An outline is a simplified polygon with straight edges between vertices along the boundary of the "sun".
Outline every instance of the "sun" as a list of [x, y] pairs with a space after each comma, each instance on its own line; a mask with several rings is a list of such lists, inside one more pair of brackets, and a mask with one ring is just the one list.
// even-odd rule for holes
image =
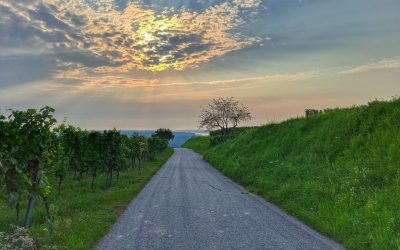
[[163, 71], [170, 68], [173, 68], [177, 70], [184, 68], [184, 62], [177, 59], [173, 56], [179, 48], [173, 43], [173, 39], [178, 39], [187, 33], [183, 26], [175, 16], [170, 17], [164, 14], [154, 16], [145, 22], [140, 23], [137, 27], [132, 30], [131, 38], [133, 41], [133, 47], [140, 47], [140, 55], [136, 57], [136, 62], [146, 66], [147, 70], [152, 71]]

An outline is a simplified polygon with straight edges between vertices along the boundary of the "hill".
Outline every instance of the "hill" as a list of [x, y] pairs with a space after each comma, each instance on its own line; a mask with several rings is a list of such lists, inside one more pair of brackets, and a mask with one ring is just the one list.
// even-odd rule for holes
[[400, 98], [388, 102], [374, 101], [367, 105], [342, 109], [332, 109], [306, 117], [293, 119], [277, 124], [271, 124], [260, 127], [246, 129], [220, 145], [210, 146], [208, 137], [194, 137], [184, 145], [195, 150], [204, 155], [205, 159], [227, 176], [254, 192], [283, 208], [289, 213], [303, 220], [317, 230], [337, 240], [350, 249], [400, 249]]

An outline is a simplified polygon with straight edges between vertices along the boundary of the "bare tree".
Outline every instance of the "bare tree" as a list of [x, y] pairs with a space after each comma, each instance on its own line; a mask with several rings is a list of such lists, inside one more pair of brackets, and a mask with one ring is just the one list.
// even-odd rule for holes
[[224, 98], [220, 97], [212, 100], [208, 105], [207, 108], [203, 109], [200, 118], [200, 128], [206, 128], [209, 130], [216, 129], [220, 129], [225, 134], [227, 134], [231, 128], [238, 127], [239, 123], [251, 120], [252, 116], [248, 108], [243, 105], [236, 100], [232, 97]]

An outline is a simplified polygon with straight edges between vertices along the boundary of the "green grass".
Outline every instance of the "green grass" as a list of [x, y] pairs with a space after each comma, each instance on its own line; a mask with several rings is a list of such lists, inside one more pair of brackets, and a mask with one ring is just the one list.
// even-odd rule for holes
[[272, 124], [249, 129], [244, 133], [217, 146], [211, 147], [204, 138], [195, 137], [184, 145], [205, 155], [205, 159], [227, 176], [244, 186], [249, 190], [280, 206], [291, 214], [299, 218], [317, 230], [335, 239], [350, 249], [400, 249], [400, 98], [389, 102], [376, 101], [364, 106], [333, 110], [306, 118], [293, 119], [277, 124]]
[[[80, 182], [71, 176], [67, 178], [64, 184], [60, 195], [53, 194], [51, 198], [51, 208], [54, 218], [52, 234], [48, 230], [48, 226], [43, 205], [40, 201], [36, 201], [32, 221], [32, 226], [30, 229], [30, 234], [40, 247], [46, 249], [54, 247], [58, 249], [92, 249], [96, 244], [108, 231], [119, 215], [124, 209], [141, 190], [163, 164], [173, 154], [173, 149], [167, 149], [166, 151], [158, 155], [154, 160], [146, 162], [140, 171], [136, 170], [128, 169], [120, 173], [118, 183], [115, 177], [113, 186], [107, 190], [106, 185], [107, 175], [102, 175], [98, 177], [94, 191], [90, 187], [90, 177], [86, 177]], [[0, 231], [6, 232], [10, 230], [10, 224], [14, 223], [15, 217], [14, 211], [5, 204], [4, 200], [0, 200]]]
[[201, 154], [203, 154], [208, 150], [210, 146], [209, 137], [205, 136], [197, 136], [193, 137], [184, 143], [182, 147], [189, 148], [190, 148]]

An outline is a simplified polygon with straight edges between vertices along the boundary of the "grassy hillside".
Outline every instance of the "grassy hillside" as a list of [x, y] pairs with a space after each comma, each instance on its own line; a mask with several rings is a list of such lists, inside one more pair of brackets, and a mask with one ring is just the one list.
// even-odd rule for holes
[[[141, 170], [128, 169], [121, 172], [118, 181], [116, 180], [111, 188], [107, 188], [107, 176], [104, 174], [98, 178], [94, 191], [90, 188], [91, 179], [90, 175], [79, 181], [72, 176], [68, 176], [64, 184], [59, 197], [55, 189], [51, 198], [51, 211], [53, 215], [53, 222], [52, 226], [53, 232], [49, 232], [49, 227], [46, 221], [45, 210], [40, 200], [36, 202], [32, 219], [32, 226], [29, 231], [29, 233], [40, 248], [49, 249], [92, 249], [96, 244], [108, 231], [118, 217], [135, 196], [136, 196], [163, 164], [172, 154], [173, 150], [169, 148], [164, 152], [157, 155], [155, 159], [144, 163]], [[0, 199], [0, 231], [6, 232], [11, 230], [10, 226], [15, 220], [14, 210], [7, 205], [5, 201]], [[56, 179], [51, 181], [56, 183]]]
[[388, 102], [375, 101], [365, 106], [331, 110], [305, 118], [292, 119], [278, 124], [272, 124], [256, 128], [252, 128], [218, 146], [210, 147], [206, 137], [196, 137], [184, 145], [204, 154], [206, 160], [226, 175], [251, 191], [259, 194], [309, 224], [317, 230], [337, 240], [350, 249], [400, 249], [400, 99]]
[[193, 137], [183, 144], [183, 147], [194, 149], [197, 152], [201, 154], [203, 154], [210, 148], [209, 137], [203, 136], [195, 136], [197, 137]]

